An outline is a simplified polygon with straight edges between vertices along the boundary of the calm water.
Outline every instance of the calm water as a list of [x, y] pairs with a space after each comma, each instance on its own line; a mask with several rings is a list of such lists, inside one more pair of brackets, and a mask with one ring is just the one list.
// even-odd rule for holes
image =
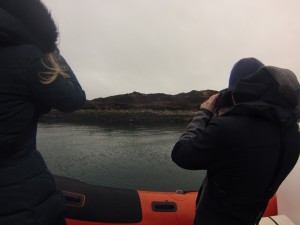
[[151, 126], [98, 126], [67, 124], [39, 124], [38, 133], [38, 147], [45, 159], [52, 173], [78, 179], [89, 183], [113, 187], [155, 191], [198, 190], [204, 175], [204, 171], [189, 171], [180, 168], [172, 162], [170, 157], [173, 146], [183, 130], [185, 125]]

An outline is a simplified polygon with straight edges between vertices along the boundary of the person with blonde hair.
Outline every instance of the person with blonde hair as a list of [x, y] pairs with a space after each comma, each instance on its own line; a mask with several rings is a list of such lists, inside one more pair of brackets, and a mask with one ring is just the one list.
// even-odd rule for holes
[[201, 104], [200, 109], [174, 146], [172, 153], [172, 159], [180, 167], [192, 170], [206, 170], [207, 174], [203, 182], [197, 198], [196, 211], [194, 225], [253, 225], [258, 224], [265, 210], [269, 200], [276, 192], [280, 185], [294, 167], [299, 157], [300, 145], [300, 137], [298, 123], [300, 116], [300, 85], [294, 73], [290, 70], [272, 66], [266, 66], [253, 57], [240, 59], [233, 67], [230, 75], [228, 88], [215, 95], [211, 96], [208, 100]]
[[81, 108], [86, 100], [85, 94], [71, 68], [60, 54], [57, 46], [58, 30], [46, 6], [39, 0], [0, 0], [0, 203], [0, 225], [15, 225], [19, 224], [26, 225], [65, 225], [63, 196], [57, 188], [54, 179], [36, 146], [36, 140], [37, 124], [40, 116], [49, 112], [52, 108], [65, 112], [71, 112]]

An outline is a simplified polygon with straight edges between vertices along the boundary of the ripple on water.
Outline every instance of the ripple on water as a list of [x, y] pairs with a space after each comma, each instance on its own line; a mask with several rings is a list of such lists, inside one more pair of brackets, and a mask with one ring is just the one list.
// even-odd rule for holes
[[159, 191], [173, 191], [178, 189], [185, 190], [198, 190], [204, 175], [204, 171], [190, 171], [182, 169], [177, 166], [172, 162], [170, 157], [173, 146], [183, 130], [183, 126], [167, 126], [145, 127], [140, 126], [114, 127], [87, 126], [70, 124], [39, 124], [37, 141], [39, 150], [41, 151], [49, 168], [55, 174], [75, 178], [85, 182], [100, 185], [122, 188]]

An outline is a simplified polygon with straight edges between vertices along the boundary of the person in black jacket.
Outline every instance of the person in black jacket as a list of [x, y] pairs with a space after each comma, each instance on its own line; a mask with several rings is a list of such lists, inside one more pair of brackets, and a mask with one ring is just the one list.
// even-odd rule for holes
[[71, 112], [82, 107], [86, 99], [85, 93], [68, 64], [60, 54], [57, 48], [58, 31], [51, 15], [44, 4], [39, 0], [0, 0], [0, 203], [0, 225], [61, 225], [66, 224], [64, 216], [64, 205], [61, 192], [57, 188], [53, 176], [49, 171], [41, 155], [36, 148], [36, 141], [37, 123], [40, 116], [48, 112], [53, 108], [65, 112]]
[[246, 58], [237, 62], [232, 69], [228, 88], [210, 98], [200, 106], [200, 110], [195, 116], [175, 145], [172, 152], [172, 159], [180, 167], [191, 170], [207, 170], [207, 175], [203, 182], [197, 198], [195, 225], [251, 225], [258, 224], [270, 198], [274, 195], [282, 182], [290, 172], [298, 160], [300, 147], [300, 139], [298, 126], [300, 93], [299, 83], [295, 75], [289, 70], [271, 66], [265, 66], [255, 58]]

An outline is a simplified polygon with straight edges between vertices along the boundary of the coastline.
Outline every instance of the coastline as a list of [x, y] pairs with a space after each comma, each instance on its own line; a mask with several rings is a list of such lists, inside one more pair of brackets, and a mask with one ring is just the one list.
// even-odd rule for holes
[[188, 123], [190, 122], [197, 111], [187, 110], [163, 110], [141, 109], [123, 109], [95, 110], [83, 109], [70, 113], [65, 113], [53, 110], [49, 113], [42, 116], [40, 120], [41, 123], [68, 123], [91, 124], [113, 124], [117, 123], [128, 124], [156, 124], [161, 123], [165, 124]]

